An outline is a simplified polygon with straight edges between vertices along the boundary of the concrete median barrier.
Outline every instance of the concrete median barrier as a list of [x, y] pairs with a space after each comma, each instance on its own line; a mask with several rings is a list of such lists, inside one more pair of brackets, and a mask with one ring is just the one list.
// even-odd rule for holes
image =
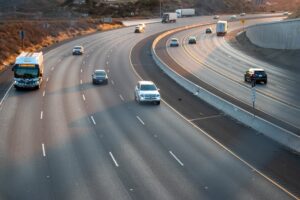
[[263, 48], [282, 49], [300, 49], [300, 19], [295, 19], [293, 20], [288, 20], [277, 22], [260, 24], [247, 27], [246, 31], [246, 35], [252, 43], [258, 46]]

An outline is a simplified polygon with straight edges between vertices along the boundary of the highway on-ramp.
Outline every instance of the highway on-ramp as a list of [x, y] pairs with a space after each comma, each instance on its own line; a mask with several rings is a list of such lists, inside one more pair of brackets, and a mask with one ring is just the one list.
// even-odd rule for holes
[[[148, 24], [145, 34], [134, 34], [132, 27], [99, 33], [68, 42], [45, 53], [45, 67], [44, 82], [41, 89], [33, 91], [17, 91], [11, 88], [2, 102], [0, 110], [0, 199], [152, 199], [292, 199], [296, 197], [243, 162], [203, 132], [189, 123], [165, 103], [158, 106], [136, 104], [133, 97], [133, 89], [139, 77], [133, 71], [130, 61], [130, 52], [137, 42], [148, 36], [173, 27], [199, 22], [206, 22], [210, 17], [181, 19], [177, 24]], [[107, 69], [110, 84], [95, 86], [91, 84], [91, 73], [98, 68]], [[71, 56], [71, 49], [78, 44], [85, 46], [85, 54], [81, 56]]]

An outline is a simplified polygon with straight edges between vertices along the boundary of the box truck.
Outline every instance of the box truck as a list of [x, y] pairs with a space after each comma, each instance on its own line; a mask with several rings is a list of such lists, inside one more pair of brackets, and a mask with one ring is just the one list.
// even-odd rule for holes
[[163, 13], [162, 19], [162, 23], [175, 23], [177, 18], [177, 14], [175, 13]]
[[218, 21], [216, 25], [216, 32], [217, 36], [222, 36], [226, 35], [228, 27], [227, 21]]
[[195, 9], [191, 8], [188, 8], [184, 9], [178, 9], [176, 10], [177, 16], [178, 18], [185, 17], [194, 16], [195, 14]]

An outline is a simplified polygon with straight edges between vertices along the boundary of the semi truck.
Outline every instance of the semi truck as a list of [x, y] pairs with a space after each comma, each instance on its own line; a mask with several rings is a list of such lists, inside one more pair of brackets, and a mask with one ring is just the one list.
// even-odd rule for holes
[[175, 23], [177, 19], [177, 13], [163, 13], [162, 19], [162, 23]]
[[226, 35], [228, 27], [228, 25], [227, 21], [218, 21], [216, 25], [216, 32], [217, 36], [222, 36]]
[[194, 16], [195, 14], [195, 9], [193, 8], [187, 8], [185, 9], [177, 9], [175, 12], [177, 13], [177, 17], [179, 18], [184, 17]]
[[41, 52], [22, 52], [16, 59], [16, 61], [12, 69], [14, 72], [14, 86], [16, 89], [23, 88], [34, 88], [39, 89], [41, 85], [42, 81], [44, 67], [43, 58], [43, 53]]

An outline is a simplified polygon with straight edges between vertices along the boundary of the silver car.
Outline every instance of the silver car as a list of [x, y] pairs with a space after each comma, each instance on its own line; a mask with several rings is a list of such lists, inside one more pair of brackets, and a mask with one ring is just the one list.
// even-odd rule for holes
[[135, 88], [134, 95], [136, 101], [140, 103], [145, 102], [152, 102], [159, 106], [161, 98], [160, 95], [159, 90], [156, 86], [152, 81], [139, 81], [136, 86]]

